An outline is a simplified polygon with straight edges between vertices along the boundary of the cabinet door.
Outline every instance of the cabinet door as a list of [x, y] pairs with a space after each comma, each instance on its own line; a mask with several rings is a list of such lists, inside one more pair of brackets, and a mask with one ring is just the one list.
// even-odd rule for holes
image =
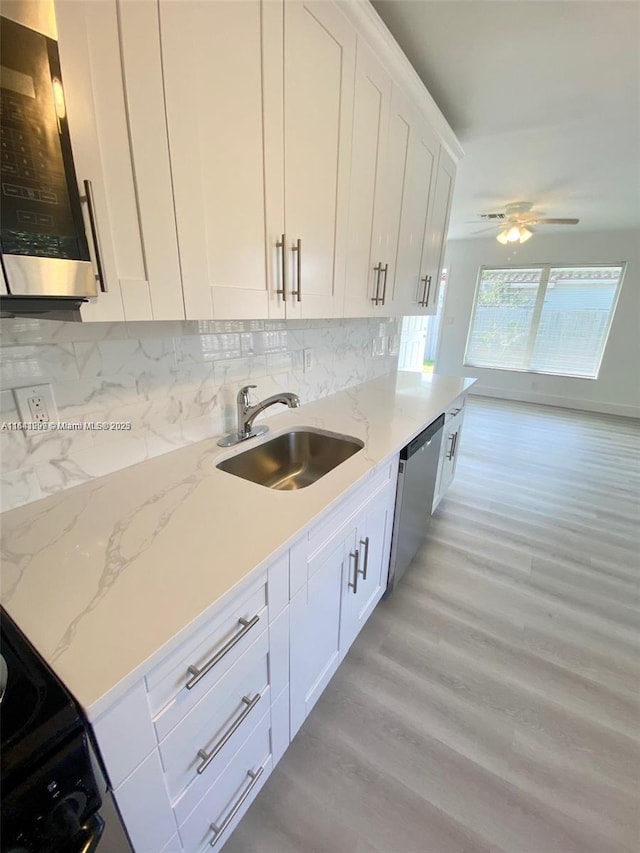
[[172, 178], [166, 127], [166, 117], [158, 9], [156, 3], [119, 3], [118, 10], [132, 155], [134, 164], [138, 205], [139, 210], [153, 319], [158, 320], [185, 319], [172, 188]]
[[300, 0], [284, 3], [284, 97], [285, 205], [287, 243], [286, 259], [291, 287], [297, 292], [296, 301], [287, 303], [287, 317], [328, 317], [341, 315], [344, 285], [349, 192], [348, 186], [355, 63], [355, 31], [334, 3]]
[[381, 289], [384, 264], [383, 240], [385, 207], [384, 186], [384, 171], [391, 91], [391, 79], [363, 40], [358, 39], [354, 103], [352, 151], [351, 159], [349, 225], [344, 310], [345, 316], [370, 316], [383, 310]]
[[[257, 318], [278, 314], [275, 306], [270, 310], [265, 241], [265, 190], [263, 126], [262, 3], [256, 0], [237, 3], [214, 0], [210, 2], [159, 0], [167, 117], [185, 302], [187, 318]], [[265, 3], [265, 14], [271, 14], [273, 4]]]
[[444, 429], [433, 508], [435, 510], [454, 478], [458, 457], [464, 414], [464, 406], [445, 424]]
[[429, 203], [429, 213], [424, 241], [420, 277], [423, 287], [422, 300], [425, 304], [423, 313], [436, 314], [439, 288], [451, 207], [456, 167], [454, 161], [441, 145], [439, 154], [437, 171], [432, 196]]
[[343, 539], [335, 547], [329, 548], [305, 586], [290, 601], [290, 676], [291, 738], [295, 734], [324, 689], [340, 662], [340, 610], [345, 544]]
[[55, 4], [73, 150], [79, 179], [92, 180], [99, 240], [108, 291], [81, 309], [84, 320], [161, 320], [185, 318], [183, 304], [166, 133], [157, 15], [154, 4], [117, 4], [113, 1], [90, 3], [67, 0]]
[[[90, 4], [68, 0], [55, 5], [59, 47], [70, 133], [77, 175], [83, 196], [85, 179], [92, 182], [100, 240], [103, 268], [107, 292], [83, 305], [81, 311], [84, 320], [109, 321], [150, 318], [151, 314], [143, 262], [132, 167], [129, 150], [115, 3]], [[128, 305], [132, 317], [126, 316], [122, 295], [133, 295]], [[88, 218], [85, 214], [85, 230], [90, 234]], [[98, 142], [98, 119], [103, 145]]]
[[393, 296], [393, 303], [395, 310], [408, 315], [424, 313], [423, 283], [420, 279], [420, 274], [424, 239], [428, 220], [429, 204], [435, 175], [439, 144], [436, 136], [420, 116], [413, 112], [411, 116], [411, 125], [405, 182], [403, 192]]
[[346, 652], [381, 598], [386, 588], [389, 563], [395, 494], [395, 484], [392, 488], [387, 488], [364, 509], [358, 518], [355, 539], [351, 541], [351, 547], [342, 586], [342, 612], [340, 634], [340, 647], [342, 654]]
[[401, 280], [397, 277], [398, 253], [405, 187], [410, 179], [410, 149], [413, 118], [413, 111], [410, 103], [397, 88], [393, 86], [389, 121], [385, 165], [384, 188], [384, 216], [381, 248], [382, 262], [386, 269], [386, 280], [383, 279], [383, 299], [392, 310], [401, 305], [400, 292], [396, 293], [396, 286]]

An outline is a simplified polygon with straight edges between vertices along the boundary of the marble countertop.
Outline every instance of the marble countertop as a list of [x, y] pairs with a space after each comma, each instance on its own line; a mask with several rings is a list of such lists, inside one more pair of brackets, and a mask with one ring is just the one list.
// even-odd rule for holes
[[384, 460], [393, 455], [475, 382], [469, 379], [398, 372], [294, 409], [268, 409], [269, 433], [255, 441], [255, 445], [295, 426], [308, 426], [359, 437], [365, 447], [313, 485], [295, 492], [275, 492], [216, 469], [217, 462], [249, 446], [227, 449], [218, 448], [215, 437], [144, 462], [36, 502], [2, 514], [2, 604], [94, 720], [156, 661], [182, 641], [184, 630], [199, 625], [236, 587], [284, 551], [311, 523]]

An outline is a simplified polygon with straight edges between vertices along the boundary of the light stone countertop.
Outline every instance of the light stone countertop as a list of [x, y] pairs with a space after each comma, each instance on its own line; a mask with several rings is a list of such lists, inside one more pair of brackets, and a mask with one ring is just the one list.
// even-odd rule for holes
[[[183, 641], [185, 630], [201, 625], [240, 584], [265, 567], [293, 543], [308, 526], [384, 460], [391, 457], [474, 383], [472, 379], [398, 372], [291, 410], [274, 408], [267, 411], [270, 431], [263, 437], [234, 448], [220, 449], [212, 438], [141, 463], [36, 502], [2, 514], [2, 604], [93, 720], [155, 663]], [[294, 492], [275, 492], [216, 469], [217, 461], [269, 439], [290, 428], [307, 426], [360, 437], [365, 447], [310, 487]]]

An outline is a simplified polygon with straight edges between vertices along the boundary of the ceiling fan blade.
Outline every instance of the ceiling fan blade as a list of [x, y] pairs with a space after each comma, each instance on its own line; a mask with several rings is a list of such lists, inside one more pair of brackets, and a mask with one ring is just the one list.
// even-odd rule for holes
[[502, 228], [501, 224], [495, 224], [497, 225], [492, 225], [476, 231], [472, 232], [472, 235], [482, 234], [491, 231], [495, 231], [496, 229], [501, 230]]
[[556, 224], [573, 225], [578, 224], [580, 220], [577, 218], [537, 218], [539, 219], [532, 220], [530, 224]]

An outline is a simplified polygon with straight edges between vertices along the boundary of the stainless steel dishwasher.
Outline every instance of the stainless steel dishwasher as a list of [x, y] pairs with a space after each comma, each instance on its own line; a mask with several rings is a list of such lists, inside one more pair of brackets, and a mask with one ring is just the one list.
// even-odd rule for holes
[[400, 458], [387, 593], [391, 592], [401, 578], [425, 539], [430, 521], [445, 417], [441, 415], [401, 451]]

